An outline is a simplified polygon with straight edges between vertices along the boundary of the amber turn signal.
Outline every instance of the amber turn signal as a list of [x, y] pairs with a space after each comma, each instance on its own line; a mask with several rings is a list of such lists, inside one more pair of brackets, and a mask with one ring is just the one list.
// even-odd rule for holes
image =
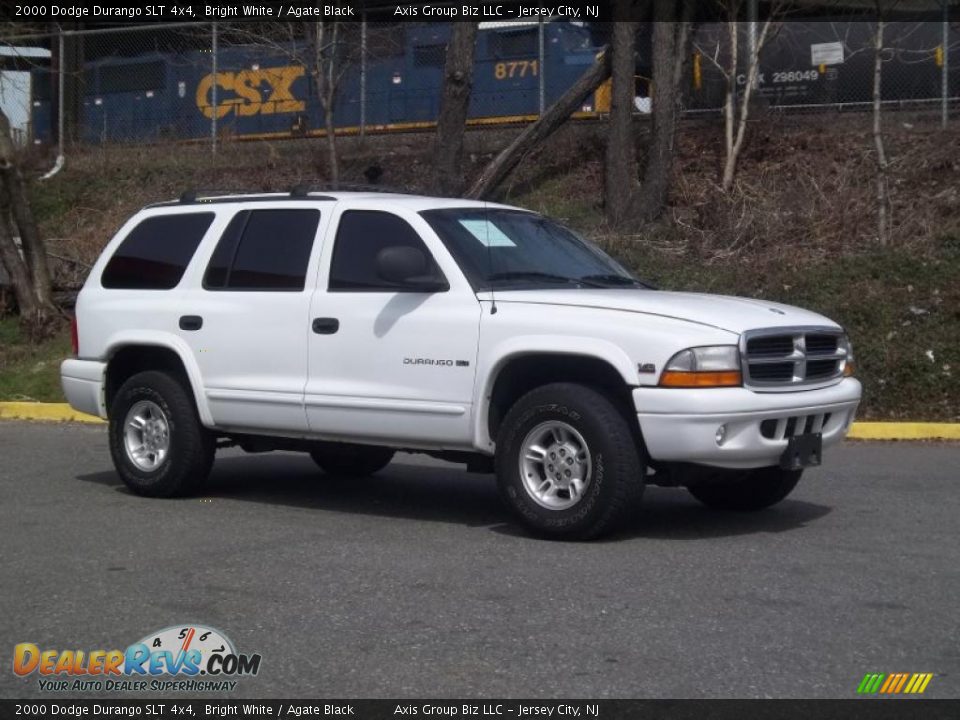
[[742, 376], [740, 371], [668, 371], [663, 372], [659, 384], [664, 387], [685, 388], [718, 387], [734, 387], [742, 385]]

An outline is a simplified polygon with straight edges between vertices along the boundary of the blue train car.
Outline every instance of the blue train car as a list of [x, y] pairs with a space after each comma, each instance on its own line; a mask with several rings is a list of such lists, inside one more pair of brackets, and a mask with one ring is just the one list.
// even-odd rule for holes
[[[203, 138], [210, 133], [211, 119], [216, 114], [219, 134], [240, 138], [307, 136], [324, 133], [323, 111], [308, 69], [304, 64], [305, 49], [290, 45], [231, 45], [219, 50], [215, 75], [210, 52], [158, 53], [130, 58], [106, 58], [85, 65], [83, 113], [80, 122], [82, 140], [91, 143]], [[469, 122], [479, 124], [526, 120], [538, 114], [540, 77], [544, 77], [546, 104], [555, 100], [590, 67], [598, 51], [586, 29], [569, 23], [545, 23], [543, 67], [538, 59], [539, 31], [537, 23], [483, 23], [478, 34]], [[361, 67], [357, 58], [341, 63], [334, 119], [338, 132], [355, 132], [363, 122], [368, 131], [413, 129], [432, 126], [439, 114], [445, 51], [451, 28], [445, 24], [402, 24], [390, 29], [392, 41], [386, 51], [381, 47], [365, 64], [366, 104], [360, 103]], [[49, 89], [34, 96], [33, 123], [39, 141], [51, 140], [53, 104]], [[357, 38], [344, 38], [344, 45], [355, 52]], [[587, 115], [598, 110], [592, 100], [583, 109]], [[37, 77], [37, 85], [49, 87], [51, 78]]]

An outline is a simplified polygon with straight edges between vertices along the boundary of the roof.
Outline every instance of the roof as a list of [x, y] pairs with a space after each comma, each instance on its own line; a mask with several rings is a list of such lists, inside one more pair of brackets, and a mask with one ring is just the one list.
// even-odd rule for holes
[[247, 203], [285, 201], [308, 201], [312, 200], [320, 202], [375, 201], [394, 207], [403, 207], [415, 211], [434, 209], [475, 207], [482, 208], [517, 209], [512, 206], [479, 200], [439, 197], [391, 192], [353, 191], [295, 191], [286, 193], [186, 193], [178, 200], [172, 200], [148, 205], [147, 208], [171, 207], [181, 207], [193, 205]]

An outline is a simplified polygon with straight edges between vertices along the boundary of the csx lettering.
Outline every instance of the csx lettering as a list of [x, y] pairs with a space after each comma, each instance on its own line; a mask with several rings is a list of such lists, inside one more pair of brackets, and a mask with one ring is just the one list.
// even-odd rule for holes
[[[205, 76], [198, 85], [196, 93], [196, 105], [206, 117], [212, 118], [215, 110], [219, 119], [233, 112], [239, 116], [250, 116], [258, 114], [290, 113], [304, 111], [306, 105], [292, 94], [292, 84], [305, 73], [303, 66], [286, 66], [234, 72], [222, 72]], [[212, 90], [215, 81], [218, 88], [217, 107], [212, 106]], [[268, 94], [265, 99], [261, 91], [263, 87]]]

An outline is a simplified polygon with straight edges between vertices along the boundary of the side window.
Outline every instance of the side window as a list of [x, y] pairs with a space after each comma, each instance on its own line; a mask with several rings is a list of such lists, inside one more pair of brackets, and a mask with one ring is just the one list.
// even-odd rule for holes
[[394, 246], [408, 246], [421, 250], [427, 257], [435, 276], [442, 276], [440, 269], [436, 266], [428, 249], [418, 234], [405, 220], [388, 212], [352, 210], [342, 213], [336, 236], [330, 270], [329, 291], [350, 291], [395, 292], [397, 288], [377, 275], [376, 266], [376, 255], [384, 248]]
[[204, 277], [204, 287], [209, 290], [286, 291], [300, 291], [304, 289], [308, 263], [320, 218], [320, 211], [311, 209], [267, 209], [242, 211], [236, 214], [225, 230], [212, 256]]
[[134, 227], [121, 243], [107, 264], [101, 277], [101, 283], [104, 288], [121, 289], [165, 290], [174, 288], [180, 281], [185, 270], [214, 218], [214, 213], [197, 213], [164, 215], [147, 218]]

